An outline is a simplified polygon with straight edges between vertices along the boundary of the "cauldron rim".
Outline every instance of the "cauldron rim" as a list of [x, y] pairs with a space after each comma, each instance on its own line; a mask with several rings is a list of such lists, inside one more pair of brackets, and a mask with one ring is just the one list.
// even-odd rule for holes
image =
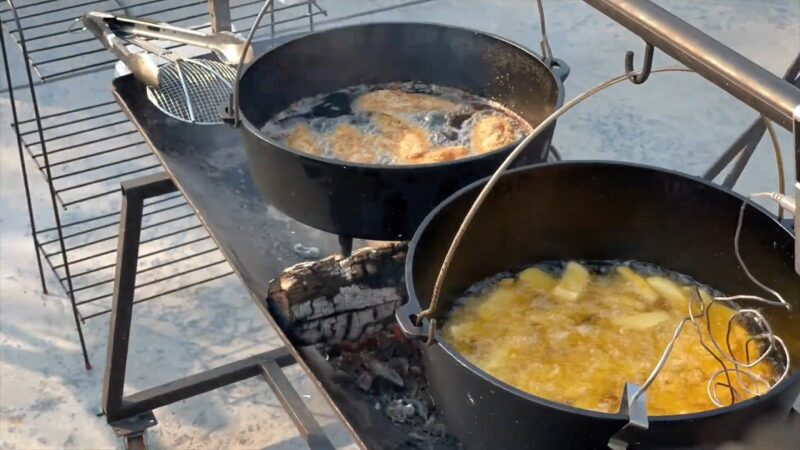
[[[496, 388], [502, 389], [526, 400], [564, 412], [597, 419], [628, 421], [628, 415], [617, 413], [607, 413], [578, 408], [550, 400], [525, 392], [494, 377], [470, 362], [445, 341], [437, 329], [435, 344], [457, 362]], [[722, 193], [731, 195], [742, 201], [748, 200], [743, 196], [704, 179], [675, 170], [637, 163], [607, 160], [572, 160], [535, 164], [508, 170], [503, 176], [526, 171], [545, 169], [553, 167], [586, 166], [621, 166], [639, 170], [643, 169], [657, 171], [665, 174], [695, 181]], [[732, 405], [694, 413], [673, 415], [648, 416], [648, 421], [656, 423], [668, 423], [688, 420], [688, 421], [717, 416], [748, 407], [756, 403], [778, 396], [792, 384], [800, 382], [800, 369], [772, 388], [766, 395], [751, 398]], [[404, 272], [409, 300], [419, 304], [414, 283], [413, 272], [414, 257], [418, 243], [429, 224], [439, 212], [467, 192], [486, 183], [490, 176], [463, 187], [449, 196], [432, 210], [419, 225], [412, 239], [409, 243]], [[790, 237], [794, 239], [794, 235], [762, 207], [756, 203], [748, 201], [748, 205], [755, 208], [765, 215]]]
[[[240, 80], [244, 80], [251, 68], [255, 66], [261, 59], [273, 53], [302, 40], [315, 37], [320, 34], [329, 33], [351, 29], [387, 26], [422, 26], [466, 32], [491, 38], [515, 48], [532, 57], [541, 68], [551, 75], [556, 87], [557, 96], [553, 106], [558, 107], [563, 104], [565, 96], [563, 81], [548, 67], [544, 63], [541, 56], [519, 43], [499, 35], [470, 28], [434, 22], [387, 21], [345, 25], [326, 29], [296, 37], [272, 48], [257, 57], [243, 69]], [[513, 143], [488, 152], [457, 159], [451, 161], [419, 164], [393, 165], [374, 164], [343, 161], [314, 155], [293, 149], [267, 137], [246, 117], [240, 103], [239, 122], [254, 136], [267, 143], [297, 156], [328, 164], [361, 168], [401, 171], [412, 171], [417, 169], [445, 165], [455, 165], [466, 164], [514, 148], [520, 143], [521, 139]], [[539, 124], [530, 124], [533, 128]]]

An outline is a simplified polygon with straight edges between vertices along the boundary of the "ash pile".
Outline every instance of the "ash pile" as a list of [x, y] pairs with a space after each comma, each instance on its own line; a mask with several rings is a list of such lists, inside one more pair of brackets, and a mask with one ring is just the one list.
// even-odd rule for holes
[[269, 307], [281, 326], [330, 395], [349, 419], [365, 426], [387, 448], [446, 450], [462, 448], [457, 440], [448, 434], [429, 392], [420, 352], [415, 343], [405, 336], [395, 322], [394, 311], [406, 298], [403, 274], [406, 247], [402, 242], [356, 250], [350, 258], [336, 256], [291, 267], [270, 284]]
[[364, 334], [354, 341], [344, 341], [334, 344], [320, 346], [321, 353], [326, 357], [333, 368], [339, 382], [357, 389], [370, 396], [373, 401], [373, 409], [381, 411], [395, 423], [408, 426], [408, 437], [419, 444], [418, 448], [436, 448], [425, 444], [446, 444], [455, 445], [455, 440], [447, 434], [445, 426], [428, 390], [428, 385], [418, 348], [402, 332], [396, 324], [389, 324], [383, 330]]

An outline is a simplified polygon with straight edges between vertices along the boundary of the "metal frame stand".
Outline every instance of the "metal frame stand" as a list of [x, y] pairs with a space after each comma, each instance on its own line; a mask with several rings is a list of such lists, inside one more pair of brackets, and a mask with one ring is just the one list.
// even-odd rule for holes
[[[86, 370], [91, 370], [91, 365], [83, 333], [81, 317], [76, 303], [62, 225], [61, 216], [57, 206], [56, 198], [57, 194], [53, 181], [49, 159], [36, 92], [33, 79], [28, 50], [22, 25], [14, 3], [10, 0], [6, 0], [17, 28], [19, 45], [22, 52], [27, 79], [28, 87], [38, 134], [40, 147], [45, 169], [45, 177], [49, 189], [52, 211], [58, 238], [60, 253], [67, 283], [67, 293], [69, 297]], [[5, 68], [10, 100], [22, 171], [30, 223], [37, 262], [43, 292], [48, 293], [42, 267], [40, 249], [41, 245], [37, 238], [37, 230], [31, 203], [30, 190], [22, 152], [23, 144], [23, 138], [18, 126], [19, 122], [13, 92], [13, 84], [10, 73], [9, 58], [6, 49], [4, 36], [0, 36], [0, 40]]]
[[[137, 131], [114, 105], [114, 101], [97, 101], [46, 114], [40, 111], [37, 94], [41, 93], [42, 85], [112, 68], [117, 61], [95, 38], [81, 33], [74, 19], [81, 10], [100, 9], [137, 16], [165, 16], [178, 25], [198, 30], [204, 28], [210, 12], [212, 28], [229, 29], [233, 23], [249, 23], [256, 2], [248, 0], [203, 0], [177, 5], [167, 0], [115, 1], [118, 6], [95, 0], [79, 3], [69, 0], [16, 0], [0, 0], [0, 41], [7, 86], [0, 88], [0, 94], [9, 93], [13, 121], [11, 125], [16, 135], [33, 245], [43, 293], [56, 292], [44, 269], [49, 266], [70, 302], [85, 366], [91, 369], [90, 358], [83, 335], [83, 326], [87, 320], [110, 313], [112, 255], [105, 248], [114, 237], [107, 234], [109, 227], [116, 227], [119, 212], [95, 203], [83, 210], [68, 214], [63, 211], [69, 207], [82, 205], [118, 193], [118, 181], [160, 171], [161, 166]], [[205, 232], [192, 211], [177, 218], [170, 215], [190, 208], [180, 194], [170, 198], [153, 199], [143, 215], [150, 217], [148, 228], [179, 230], [187, 237], [180, 245], [197, 253], [155, 264], [156, 254], [169, 251], [169, 246], [143, 256], [142, 271], [151, 271], [152, 279], [144, 287], [153, 294], [139, 299], [146, 301], [234, 274], [217, 249], [204, 247], [212, 238]], [[262, 27], [261, 37], [277, 34], [275, 26], [306, 23], [313, 31], [317, 17], [328, 13], [312, 0], [270, 8], [270, 24]], [[24, 153], [45, 181], [51, 205], [36, 211], [31, 200], [38, 187], [30, 184]], [[5, 36], [20, 50], [20, 76], [13, 76]], [[210, 268], [210, 276], [198, 281], [188, 281], [188, 274]], [[158, 233], [153, 239], [167, 239], [178, 231]], [[16, 100], [29, 95], [20, 105], [32, 106], [32, 111], [18, 107]], [[202, 255], [217, 256], [210, 264]]]
[[153, 410], [260, 374], [272, 390], [298, 429], [301, 435], [312, 449], [331, 449], [335, 448], [282, 371], [282, 367], [293, 365], [295, 361], [287, 349], [283, 347], [259, 354], [203, 372], [179, 379], [126, 396], [123, 395], [134, 300], [134, 294], [144, 203], [145, 199], [177, 191], [176, 186], [166, 174], [162, 173], [122, 182], [122, 205], [115, 277], [103, 388], [102, 407], [107, 420], [116, 434], [124, 439], [128, 449], [146, 449], [144, 438], [145, 430], [157, 424]]
[[[722, 186], [729, 189], [733, 188], [744, 170], [766, 131], [765, 121], [759, 116], [752, 124], [712, 165], [703, 176], [707, 180], [712, 181], [730, 164], [735, 161], [733, 168], [723, 181]], [[800, 54], [799, 52], [784, 74], [783, 79], [788, 82], [800, 87]]]

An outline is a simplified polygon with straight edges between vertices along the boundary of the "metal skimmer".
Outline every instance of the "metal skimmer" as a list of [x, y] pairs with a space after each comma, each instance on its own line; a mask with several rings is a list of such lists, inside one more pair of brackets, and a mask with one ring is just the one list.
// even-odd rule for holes
[[147, 86], [147, 97], [156, 107], [166, 114], [176, 119], [197, 124], [214, 124], [221, 123], [221, 109], [229, 100], [236, 74], [236, 69], [217, 61], [196, 59], [192, 60], [180, 59], [159, 67], [158, 75], [159, 86]]
[[[229, 101], [238, 72], [229, 65], [241, 64], [253, 56], [250, 45], [230, 31], [219, 31], [209, 34], [173, 26], [152, 20], [113, 15], [100, 12], [89, 12], [80, 17], [85, 27], [98, 37], [103, 45], [119, 57], [139, 80], [147, 86], [147, 98], [159, 109], [173, 118], [195, 124], [216, 124], [222, 122], [221, 108]], [[213, 51], [219, 60], [185, 58], [154, 43], [151, 39], [184, 44]], [[158, 66], [153, 58], [148, 58], [148, 53], [166, 61], [164, 65]], [[131, 46], [144, 50], [146, 54], [131, 51]], [[267, 1], [262, 13], [271, 2]]]

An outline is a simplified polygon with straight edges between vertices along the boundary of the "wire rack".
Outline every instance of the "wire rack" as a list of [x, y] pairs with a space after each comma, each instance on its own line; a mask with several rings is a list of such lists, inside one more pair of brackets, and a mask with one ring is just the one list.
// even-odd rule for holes
[[39, 123], [45, 140], [50, 173], [56, 199], [64, 208], [119, 192], [119, 182], [126, 178], [160, 171], [160, 165], [139, 134], [112, 99], [102, 102], [88, 105], [66, 111], [40, 116], [39, 122], [32, 118], [21, 121], [16, 125], [25, 150], [38, 171], [47, 179], [42, 141], [39, 135]]
[[[203, 227], [191, 208], [180, 193], [173, 193], [149, 200], [145, 205], [143, 215], [141, 247], [137, 274], [137, 298], [135, 303], [141, 303], [234, 274], [225, 259]], [[66, 244], [67, 263], [71, 270], [70, 274], [72, 290], [81, 320], [86, 320], [109, 313], [113, 288], [119, 220], [119, 210], [108, 213], [62, 224], [63, 238]], [[55, 226], [37, 231], [41, 251], [65, 290], [69, 291], [65, 266]]]
[[[7, 1], [0, 1], [0, 23], [3, 33], [3, 56], [6, 74], [6, 94], [13, 98], [28, 95], [23, 101], [11, 102], [15, 123], [10, 124], [17, 136], [33, 240], [43, 291], [48, 292], [43, 267], [50, 267], [70, 299], [86, 365], [90, 367], [82, 330], [84, 321], [109, 314], [113, 289], [120, 215], [118, 194], [121, 181], [162, 171], [161, 166], [138, 132], [111, 98], [99, 101], [94, 94], [92, 100], [64, 111], [41, 113], [36, 93], [41, 84], [70, 78], [69, 84], [97, 82], [89, 73], [111, 69], [118, 61], [89, 33], [80, 31], [75, 19], [84, 12], [94, 10], [141, 17], [149, 17], [196, 30], [209, 28], [207, 0], [16, 0], [12, 9]], [[182, 290], [212, 283], [234, 273], [181, 194], [173, 193], [148, 200], [143, 213], [142, 238], [137, 270], [136, 303], [147, 302]], [[315, 17], [327, 13], [313, 0], [274, 7], [261, 35], [274, 37], [303, 19], [313, 31]], [[248, 28], [263, 0], [230, 0], [231, 20], [234, 30]], [[40, 173], [49, 188], [51, 212], [34, 209], [26, 165]], [[16, 43], [22, 54], [27, 77], [23, 82], [13, 80], [7, 47], [10, 42]]]
[[[103, 48], [96, 38], [81, 30], [76, 20], [83, 12], [96, 10], [139, 17], [151, 17], [179, 26], [199, 30], [209, 28], [207, 0], [33, 0], [14, 2], [20, 19], [18, 24], [10, 7], [4, 2], [0, 8], [0, 23], [15, 42], [20, 44], [22, 34], [27, 45], [28, 60], [38, 80], [43, 82], [72, 77], [112, 67], [118, 60]], [[327, 14], [314, 0], [310, 0], [284, 5], [275, 6], [271, 12], [270, 21], [259, 28], [268, 28], [273, 38], [281, 25], [306, 20], [312, 30], [315, 16]], [[248, 29], [264, 0], [230, 0], [231, 24], [237, 30]], [[165, 48], [174, 49], [182, 46], [173, 45]]]

